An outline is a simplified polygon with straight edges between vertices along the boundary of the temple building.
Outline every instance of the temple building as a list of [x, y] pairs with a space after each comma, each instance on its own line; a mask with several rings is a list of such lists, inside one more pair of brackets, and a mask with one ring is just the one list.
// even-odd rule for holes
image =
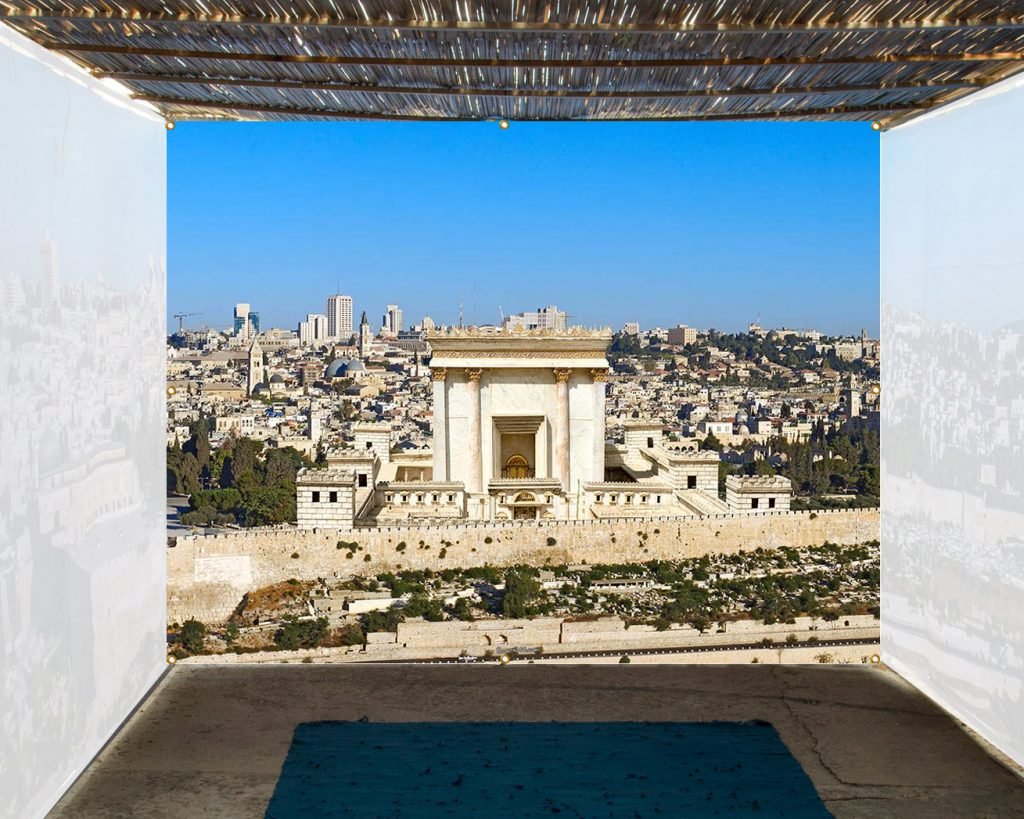
[[566, 508], [578, 494], [583, 483], [604, 480], [606, 351], [611, 334], [578, 329], [561, 333], [499, 332], [480, 334], [458, 330], [431, 336], [434, 416], [433, 475], [436, 480], [457, 482], [465, 486], [468, 517], [482, 519], [507, 516], [515, 518], [566, 517]]
[[751, 506], [745, 484], [752, 479], [736, 478], [729, 498], [744, 498], [743, 504], [723, 502], [718, 495], [718, 454], [667, 443], [660, 423], [638, 420], [627, 422], [623, 444], [608, 443], [605, 432], [606, 352], [612, 336], [610, 330], [528, 330], [518, 327], [509, 329], [457, 328], [429, 333], [433, 387], [433, 441], [431, 451], [392, 451], [388, 424], [355, 424], [353, 447], [327, 454], [328, 469], [302, 470], [297, 481], [298, 524], [302, 528], [337, 528], [417, 521], [579, 519], [667, 516], [706, 516], [788, 509], [789, 484], [784, 478], [758, 488], [759, 505]]

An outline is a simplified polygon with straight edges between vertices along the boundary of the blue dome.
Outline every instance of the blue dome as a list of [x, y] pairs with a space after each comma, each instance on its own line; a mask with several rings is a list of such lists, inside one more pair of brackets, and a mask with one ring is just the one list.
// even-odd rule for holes
[[325, 378], [330, 379], [340, 377], [344, 377], [349, 367], [350, 363], [348, 359], [339, 359], [334, 360], [328, 367], [325, 373]]
[[328, 367], [325, 374], [325, 379], [340, 378], [354, 372], [365, 371], [365, 367], [360, 361], [352, 359], [340, 358], [334, 360]]

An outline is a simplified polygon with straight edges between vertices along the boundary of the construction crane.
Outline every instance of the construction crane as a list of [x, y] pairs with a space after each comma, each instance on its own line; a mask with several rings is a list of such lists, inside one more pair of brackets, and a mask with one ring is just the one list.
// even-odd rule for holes
[[195, 312], [193, 313], [181, 313], [172, 315], [174, 318], [178, 319], [179, 323], [178, 333], [180, 334], [183, 330], [183, 322], [184, 318], [203, 314], [200, 312]]

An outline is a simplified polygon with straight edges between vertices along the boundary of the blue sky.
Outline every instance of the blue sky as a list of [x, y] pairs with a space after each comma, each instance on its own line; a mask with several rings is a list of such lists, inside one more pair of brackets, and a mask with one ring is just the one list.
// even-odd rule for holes
[[467, 323], [497, 323], [500, 307], [508, 314], [555, 302], [580, 324], [620, 327], [623, 323], [741, 330], [759, 315], [764, 326], [812, 326], [829, 332], [879, 330], [878, 216], [878, 135], [865, 123], [516, 123], [503, 132], [493, 123], [181, 123], [169, 135], [168, 312], [200, 312], [188, 324], [227, 327], [235, 302], [250, 302], [265, 326], [293, 327], [308, 312], [324, 312], [324, 299], [340, 285], [377, 328], [386, 302], [402, 306], [408, 325], [428, 314], [440, 323], [456, 322], [461, 298]]

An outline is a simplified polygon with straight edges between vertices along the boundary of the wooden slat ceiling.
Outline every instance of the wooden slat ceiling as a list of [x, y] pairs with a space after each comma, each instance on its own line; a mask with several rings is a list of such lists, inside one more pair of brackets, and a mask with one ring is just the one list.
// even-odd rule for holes
[[138, 0], [81, 3], [77, 0], [0, 0], [0, 19], [47, 48], [67, 55], [99, 76], [118, 80], [173, 120], [208, 119], [280, 120], [321, 118], [403, 120], [878, 120], [884, 127], [953, 100], [1024, 68], [1024, 3], [983, 0], [891, 0], [818, 2], [777, 0], [407, 0]]

